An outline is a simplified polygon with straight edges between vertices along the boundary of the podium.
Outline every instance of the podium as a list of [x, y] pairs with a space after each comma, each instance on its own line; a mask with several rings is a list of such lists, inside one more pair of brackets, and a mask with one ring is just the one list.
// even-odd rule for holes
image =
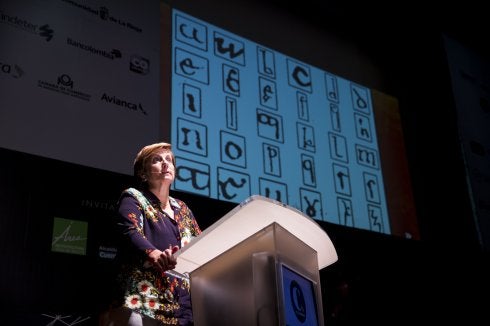
[[272, 326], [277, 325], [324, 326], [319, 270], [337, 261], [337, 253], [328, 235], [316, 222], [299, 211], [280, 202], [261, 196], [251, 196], [205, 230], [189, 244], [178, 252], [176, 272], [189, 275], [195, 326], [217, 325]]

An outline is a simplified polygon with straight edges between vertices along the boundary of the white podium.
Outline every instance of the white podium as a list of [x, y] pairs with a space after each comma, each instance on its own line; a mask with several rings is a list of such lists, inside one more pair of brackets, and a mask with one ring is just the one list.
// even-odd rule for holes
[[324, 326], [319, 270], [324, 268], [337, 261], [338, 257], [332, 242], [324, 230], [312, 219], [295, 209], [279, 202], [260, 196], [251, 196], [204, 231], [188, 245], [177, 252], [177, 263], [176, 272], [190, 275], [191, 293], [195, 325], [272, 326], [277, 325]]

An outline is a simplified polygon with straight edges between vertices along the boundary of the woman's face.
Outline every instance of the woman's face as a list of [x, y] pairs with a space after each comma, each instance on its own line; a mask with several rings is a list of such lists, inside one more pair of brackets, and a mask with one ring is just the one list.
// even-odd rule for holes
[[175, 176], [175, 167], [173, 163], [173, 155], [171, 151], [162, 149], [154, 153], [147, 162], [146, 169], [146, 173], [149, 184], [156, 182], [165, 182], [170, 185], [174, 180]]

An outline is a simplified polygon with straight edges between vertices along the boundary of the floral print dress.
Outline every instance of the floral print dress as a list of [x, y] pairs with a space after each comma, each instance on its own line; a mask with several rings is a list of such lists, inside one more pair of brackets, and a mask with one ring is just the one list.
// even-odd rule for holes
[[143, 315], [159, 320], [165, 325], [181, 325], [192, 324], [192, 314], [190, 298], [189, 279], [174, 276], [169, 272], [162, 272], [153, 267], [148, 258], [148, 254], [155, 249], [164, 250], [177, 244], [180, 248], [190, 242], [193, 237], [199, 235], [201, 231], [191, 211], [183, 201], [170, 197], [170, 204], [174, 212], [174, 219], [170, 218], [160, 207], [160, 203], [157, 197], [149, 191], [145, 190], [140, 191], [134, 188], [130, 188], [123, 191], [118, 205], [119, 215], [117, 225], [122, 237], [121, 256], [122, 264], [121, 272], [119, 276], [120, 292], [123, 296], [121, 304]]

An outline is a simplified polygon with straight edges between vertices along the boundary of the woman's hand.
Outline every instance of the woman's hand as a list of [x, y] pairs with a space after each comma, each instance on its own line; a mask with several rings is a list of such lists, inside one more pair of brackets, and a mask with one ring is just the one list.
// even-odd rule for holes
[[149, 258], [155, 267], [163, 271], [171, 270], [175, 268], [177, 261], [176, 256], [175, 258], [173, 254], [180, 248], [177, 246], [169, 246], [169, 248], [162, 251], [155, 249], [149, 254]]

